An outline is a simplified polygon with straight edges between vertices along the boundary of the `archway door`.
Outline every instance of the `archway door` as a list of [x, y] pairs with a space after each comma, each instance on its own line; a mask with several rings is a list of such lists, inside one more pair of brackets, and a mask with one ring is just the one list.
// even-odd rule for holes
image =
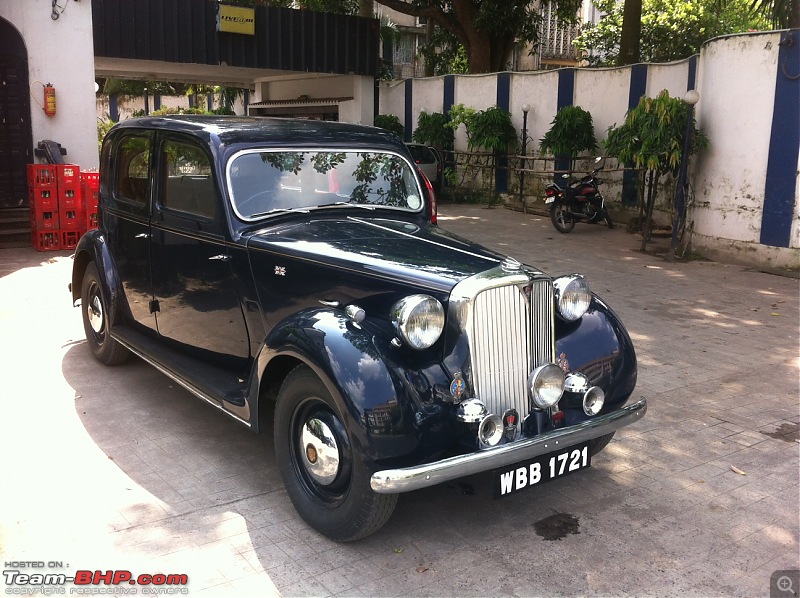
[[[32, 135], [31, 131], [27, 52], [22, 38], [15, 28], [0, 17], [0, 140], [0, 210], [28, 207], [28, 195], [26, 165], [32, 161]], [[0, 221], [4, 215], [0, 213]]]

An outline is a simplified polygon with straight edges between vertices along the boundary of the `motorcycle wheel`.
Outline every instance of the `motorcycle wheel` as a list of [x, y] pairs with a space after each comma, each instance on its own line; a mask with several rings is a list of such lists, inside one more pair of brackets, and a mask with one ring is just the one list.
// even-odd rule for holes
[[550, 211], [550, 215], [551, 221], [556, 230], [563, 234], [571, 232], [574, 228], [576, 223], [575, 219], [568, 214], [563, 205], [554, 205]]

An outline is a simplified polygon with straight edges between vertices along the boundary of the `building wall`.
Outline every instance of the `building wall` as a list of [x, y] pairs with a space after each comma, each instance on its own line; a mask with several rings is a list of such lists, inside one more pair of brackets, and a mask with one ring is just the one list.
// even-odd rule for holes
[[[495, 105], [498, 82], [510, 76], [509, 108], [514, 124], [522, 131], [522, 103], [530, 104], [528, 117], [529, 155], [538, 151], [539, 141], [549, 127], [560, 105], [579, 105], [592, 113], [597, 139], [605, 139], [608, 126], [623, 123], [627, 111], [636, 105], [643, 92], [652, 97], [665, 88], [673, 97], [681, 97], [690, 89], [697, 89], [701, 96], [695, 112], [700, 129], [710, 140], [709, 148], [690, 162], [690, 178], [694, 199], [689, 214], [693, 246], [705, 254], [747, 263], [800, 269], [800, 149], [800, 43], [800, 29], [789, 32], [765, 32], [724, 37], [709, 41], [698, 57], [672, 63], [609, 69], [563, 69], [558, 71], [527, 73], [502, 73], [483, 76], [455, 76], [455, 102], [480, 110]], [[447, 76], [381, 86], [379, 111], [397, 115], [411, 135], [421, 105], [436, 110], [445, 105]], [[607, 173], [609, 199], [625, 197], [627, 181], [620, 174]], [[669, 184], [660, 189], [661, 205], [670, 205], [675, 185]], [[456, 149], [467, 150], [464, 133], [456, 136]], [[790, 33], [795, 37], [794, 45], [783, 41]]]
[[0, 16], [10, 22], [22, 35], [27, 49], [32, 97], [42, 103], [42, 86], [34, 82], [50, 83], [56, 88], [57, 114], [49, 118], [32, 98], [31, 105], [31, 125], [34, 148], [40, 140], [48, 139], [61, 143], [68, 152], [65, 159], [86, 169], [98, 167], [98, 152], [96, 135], [94, 61], [91, 9], [91, 2], [60, 2], [64, 9], [57, 20], [50, 18], [53, 8], [51, 0], [38, 0], [6, 1], [0, 2]]

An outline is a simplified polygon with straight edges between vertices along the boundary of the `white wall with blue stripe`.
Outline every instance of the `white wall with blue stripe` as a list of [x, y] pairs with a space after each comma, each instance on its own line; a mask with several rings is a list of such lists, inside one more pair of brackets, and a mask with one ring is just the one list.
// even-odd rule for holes
[[[557, 71], [448, 76], [383, 83], [380, 92], [380, 113], [397, 115], [404, 124], [409, 140], [420, 112], [447, 112], [454, 103], [481, 110], [496, 105], [510, 111], [517, 129], [522, 131], [523, 103], [531, 106], [528, 116], [529, 151], [538, 152], [538, 140], [544, 136], [560, 106], [578, 105], [592, 113], [597, 139], [605, 139], [607, 127], [623, 122], [627, 110], [636, 105], [643, 94], [653, 97], [665, 88], [672, 96], [681, 97], [690, 89], [697, 89], [701, 98], [695, 109], [699, 127], [710, 139], [709, 149], [692, 160], [690, 174], [695, 200], [691, 207], [692, 246], [703, 254], [748, 264], [800, 269], [800, 37], [800, 30], [740, 34], [710, 40], [703, 47], [699, 56], [669, 64], [644, 64], [612, 69], [562, 69]], [[624, 204], [636, 203], [629, 184], [618, 195]], [[466, 140], [462, 132], [456, 137], [456, 149], [466, 150]]]

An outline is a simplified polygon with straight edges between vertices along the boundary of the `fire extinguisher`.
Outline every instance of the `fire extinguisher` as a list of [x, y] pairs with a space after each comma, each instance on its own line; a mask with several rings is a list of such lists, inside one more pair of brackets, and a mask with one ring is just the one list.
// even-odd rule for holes
[[47, 116], [54, 116], [56, 113], [56, 100], [55, 89], [50, 83], [44, 84], [44, 103], [43, 110]]

